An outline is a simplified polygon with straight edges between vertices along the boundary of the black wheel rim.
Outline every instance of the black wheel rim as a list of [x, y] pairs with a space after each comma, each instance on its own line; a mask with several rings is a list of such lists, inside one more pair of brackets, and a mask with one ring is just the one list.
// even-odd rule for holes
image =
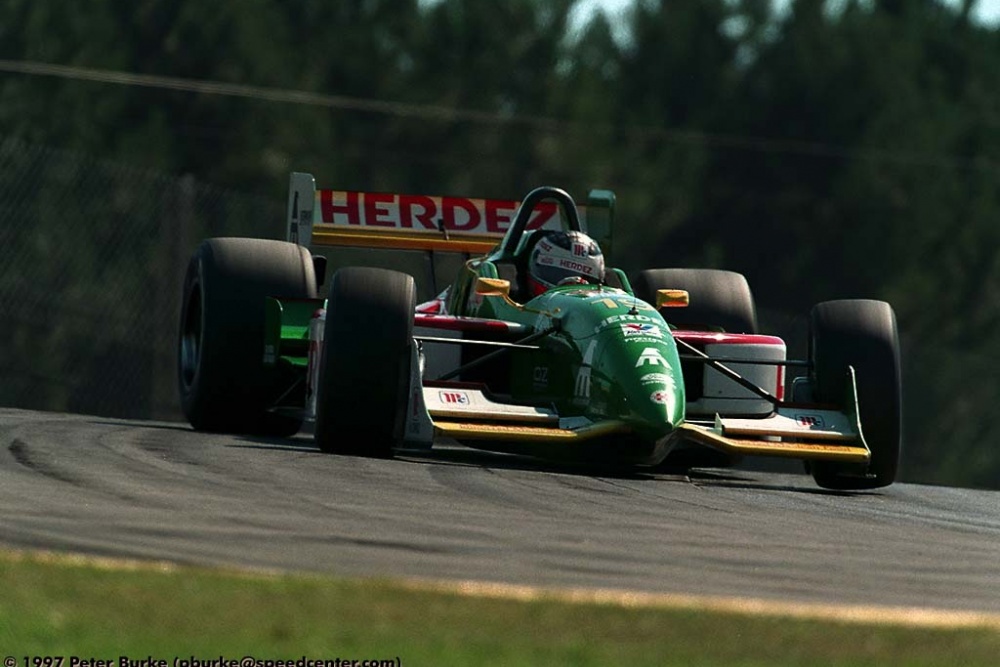
[[195, 380], [200, 362], [202, 342], [202, 304], [200, 284], [196, 282], [191, 288], [185, 309], [181, 334], [179, 342], [179, 361], [181, 382], [185, 390], [189, 390]]

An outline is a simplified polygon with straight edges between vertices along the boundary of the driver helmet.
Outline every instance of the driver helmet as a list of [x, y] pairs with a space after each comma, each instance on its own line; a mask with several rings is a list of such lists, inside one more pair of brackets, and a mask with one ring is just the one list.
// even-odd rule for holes
[[558, 231], [550, 230], [543, 232], [531, 251], [528, 262], [528, 284], [532, 296], [536, 296], [559, 284], [588, 283], [599, 284], [604, 280], [605, 268], [604, 258], [600, 248], [595, 241], [580, 231]]

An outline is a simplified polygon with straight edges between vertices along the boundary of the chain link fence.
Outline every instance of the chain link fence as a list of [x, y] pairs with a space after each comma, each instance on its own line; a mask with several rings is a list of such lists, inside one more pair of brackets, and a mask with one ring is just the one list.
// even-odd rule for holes
[[[0, 137], [0, 349], [0, 405], [51, 411], [64, 411], [112, 417], [172, 420], [182, 418], [177, 395], [176, 340], [184, 275], [190, 255], [203, 239], [220, 235], [284, 239], [286, 206], [280, 198], [254, 196], [135, 167]], [[421, 253], [381, 253], [346, 248], [327, 252], [331, 268], [351, 264], [366, 264], [405, 271], [417, 276], [420, 298], [429, 298], [460, 266], [461, 258], [439, 257], [432, 263]]]
[[180, 417], [176, 388], [175, 349], [181, 287], [188, 258], [202, 237], [230, 235], [278, 238], [283, 232], [284, 205], [280, 202], [197, 183], [190, 177], [178, 178], [0, 137], [0, 313], [4, 319], [0, 325], [0, 405], [131, 418], [171, 419]]

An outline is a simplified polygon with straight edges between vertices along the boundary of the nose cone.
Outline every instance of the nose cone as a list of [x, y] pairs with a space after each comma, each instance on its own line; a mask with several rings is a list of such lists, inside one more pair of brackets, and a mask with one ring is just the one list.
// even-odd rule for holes
[[652, 427], [669, 426], [664, 432], [668, 432], [682, 423], [685, 418], [685, 397], [683, 380], [680, 375], [679, 364], [675, 365], [670, 364], [670, 357], [665, 354], [663, 350], [647, 346], [640, 355], [639, 361], [656, 360], [657, 364], [655, 368], [645, 365], [636, 368], [632, 380], [625, 389], [628, 411], [626, 418], [641, 424], [648, 424]]
[[599, 344], [603, 353], [599, 361], [600, 371], [609, 377], [612, 395], [608, 403], [617, 407], [617, 417], [630, 423], [641, 437], [658, 440], [678, 427], [685, 419], [685, 392], [676, 345], [666, 326], [645, 329], [635, 333], [625, 328], [600, 332]]

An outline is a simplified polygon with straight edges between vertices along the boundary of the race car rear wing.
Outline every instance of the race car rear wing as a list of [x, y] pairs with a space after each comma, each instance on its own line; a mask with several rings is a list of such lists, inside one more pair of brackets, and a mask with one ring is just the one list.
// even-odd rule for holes
[[[291, 174], [287, 212], [287, 240], [301, 245], [363, 247], [406, 250], [440, 251], [479, 254], [489, 253], [504, 236], [520, 205], [518, 201], [380, 193], [370, 193], [317, 189], [312, 174], [295, 172]], [[600, 244], [606, 254], [610, 254], [615, 197], [613, 191], [591, 190], [586, 205], [577, 207], [583, 229]], [[527, 229], [563, 228], [558, 205], [551, 202], [543, 202], [537, 206]]]

